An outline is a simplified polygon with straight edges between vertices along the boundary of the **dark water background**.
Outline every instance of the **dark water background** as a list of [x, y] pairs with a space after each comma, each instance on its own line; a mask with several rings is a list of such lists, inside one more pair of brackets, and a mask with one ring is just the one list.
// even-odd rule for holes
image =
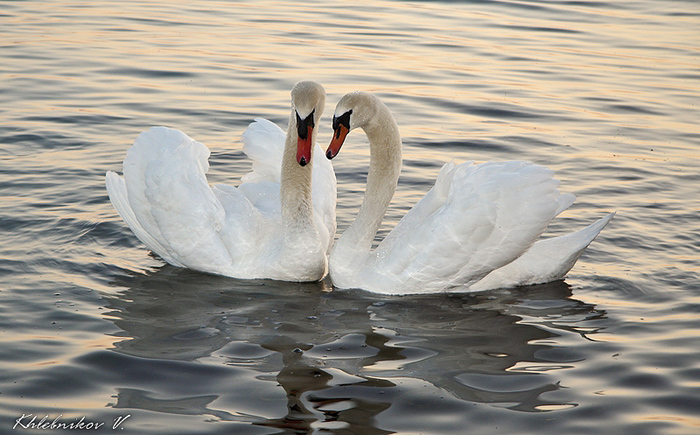
[[[700, 4], [695, 1], [563, 1], [327, 2], [0, 1], [0, 433], [32, 432], [16, 424], [23, 414], [67, 422], [103, 422], [102, 432], [111, 432], [115, 418], [127, 416], [120, 433], [151, 434], [389, 434], [543, 434], [697, 434], [700, 430]], [[300, 79], [315, 79], [327, 87], [328, 102], [318, 138], [323, 144], [330, 138], [330, 114], [341, 95], [356, 88], [378, 93], [396, 115], [405, 143], [405, 167], [383, 234], [429, 189], [441, 165], [446, 162], [526, 159], [555, 169], [564, 190], [578, 195], [577, 203], [550, 228], [553, 236], [577, 229], [615, 209], [617, 215], [562, 283], [481, 293], [390, 298], [357, 291], [334, 291], [328, 282], [302, 285], [264, 281], [245, 282], [174, 268], [149, 254], [112, 209], [103, 184], [106, 170], [117, 170], [136, 134], [155, 124], [178, 128], [212, 148], [209, 181], [236, 184], [250, 165], [241, 152], [240, 134], [254, 117], [266, 117], [286, 127], [291, 86]], [[334, 163], [339, 181], [339, 233], [351, 222], [361, 199], [368, 158], [364, 137], [356, 132]]]

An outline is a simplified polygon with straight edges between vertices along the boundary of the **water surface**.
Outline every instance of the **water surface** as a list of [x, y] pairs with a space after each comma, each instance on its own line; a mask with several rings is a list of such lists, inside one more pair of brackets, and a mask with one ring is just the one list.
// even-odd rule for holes
[[[118, 417], [124, 433], [298, 434], [303, 433], [374, 434], [552, 433], [689, 434], [700, 431], [700, 259], [700, 109], [700, 10], [695, 1], [640, 1], [354, 2], [113, 2], [95, 0], [78, 3], [0, 0], [0, 433], [23, 432], [32, 415], [52, 421], [105, 423], [99, 431], [109, 432]], [[377, 93], [396, 115], [404, 142], [404, 170], [380, 237], [429, 189], [442, 164], [449, 162], [526, 159], [555, 169], [563, 190], [577, 194], [577, 203], [551, 225], [548, 236], [578, 229], [613, 210], [618, 213], [562, 283], [470, 294], [391, 297], [333, 289], [330, 283], [302, 284], [234, 280], [175, 268], [152, 256], [127, 228], [110, 204], [103, 184], [106, 170], [120, 171], [126, 151], [138, 133], [155, 124], [178, 128], [211, 148], [209, 182], [236, 184], [251, 165], [241, 151], [240, 135], [254, 117], [265, 117], [286, 128], [291, 86], [302, 78], [320, 81], [329, 93], [318, 140], [330, 139], [330, 113], [343, 93], [359, 89]], [[350, 224], [360, 203], [368, 161], [365, 137], [354, 132], [334, 164], [339, 182], [338, 233]]]

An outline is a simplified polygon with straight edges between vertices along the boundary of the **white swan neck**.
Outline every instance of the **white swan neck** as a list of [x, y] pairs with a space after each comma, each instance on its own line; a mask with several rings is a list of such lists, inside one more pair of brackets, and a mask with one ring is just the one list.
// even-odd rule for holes
[[340, 250], [344, 249], [369, 252], [377, 232], [396, 189], [401, 167], [402, 159], [401, 140], [398, 127], [388, 108], [376, 97], [372, 97], [367, 103], [373, 105], [374, 115], [361, 127], [368, 137], [370, 149], [370, 164], [367, 178], [365, 195], [357, 217], [353, 223], [344, 233], [337, 243]]
[[[308, 228], [315, 230], [313, 219], [312, 184], [312, 175], [313, 161], [308, 162], [305, 166], [301, 166], [296, 159], [298, 136], [294, 109], [289, 121], [282, 161], [280, 179], [281, 183], [280, 194], [282, 220], [287, 234], [297, 234]], [[315, 143], [316, 131], [312, 130], [312, 143]]]
[[[313, 151], [316, 140], [316, 125], [322, 113], [325, 100], [325, 92], [320, 84], [313, 82], [305, 81], [297, 83], [292, 90], [292, 105], [281, 163], [280, 188], [281, 228], [270, 229], [281, 237], [272, 249], [275, 254], [274, 267], [279, 269], [279, 276], [285, 280], [291, 277], [294, 281], [318, 281], [326, 274], [327, 268], [326, 248], [322, 245], [318, 230], [314, 221], [312, 194]], [[299, 148], [299, 131], [301, 119], [305, 119], [302, 127], [310, 131], [311, 153], [303, 166], [297, 159]], [[313, 117], [313, 123], [305, 124], [308, 117]]]

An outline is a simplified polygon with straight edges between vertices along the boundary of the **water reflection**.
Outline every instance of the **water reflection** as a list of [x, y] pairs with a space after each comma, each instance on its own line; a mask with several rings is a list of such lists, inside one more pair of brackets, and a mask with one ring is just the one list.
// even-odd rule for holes
[[[213, 369], [210, 377], [220, 376], [215, 367], [231, 367], [250, 374], [254, 384], [248, 391], [273, 388], [279, 395], [281, 386], [286, 399], [286, 412], [275, 418], [265, 417], [270, 411], [246, 413], [234, 407], [215, 411], [218, 395], [193, 396], [186, 400], [175, 399], [175, 405], [164, 398], [152, 398], [147, 391], [120, 389], [116, 406], [154, 409], [167, 412], [214, 416], [221, 420], [241, 420], [303, 434], [314, 429], [332, 430], [350, 427], [363, 433], [388, 433], [377, 424], [385, 414], [418, 412], [426, 394], [447, 398], [457, 409], [478, 403], [498, 408], [532, 412], [562, 409], [577, 405], [550, 393], [562, 389], [556, 373], [582, 359], [574, 347], [560, 344], [572, 339], [580, 342], [596, 332], [584, 322], [606, 315], [591, 305], [571, 298], [571, 288], [563, 282], [540, 286], [474, 294], [380, 297], [359, 291], [332, 291], [328, 283], [295, 284], [266, 281], [238, 281], [165, 266], [150, 275], [134, 274], [115, 284], [126, 289], [108, 298], [109, 317], [122, 331], [123, 338], [113, 345], [117, 352], [139, 358], [202, 363]], [[209, 387], [209, 393], [234, 388], [223, 380]]]

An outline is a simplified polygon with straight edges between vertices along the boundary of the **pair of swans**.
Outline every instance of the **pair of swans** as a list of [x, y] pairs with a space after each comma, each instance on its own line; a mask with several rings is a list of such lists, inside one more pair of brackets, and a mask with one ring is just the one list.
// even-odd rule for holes
[[[139, 135], [124, 161], [124, 178], [108, 171], [106, 181], [110, 199], [122, 218], [144, 244], [170, 264], [243, 279], [262, 278], [290, 281], [319, 281], [329, 272], [335, 287], [358, 288], [385, 294], [405, 294], [450, 291], [475, 291], [547, 282], [564, 278], [587, 246], [613, 217], [612, 213], [578, 232], [538, 241], [551, 220], [574, 202], [574, 195], [559, 193], [552, 170], [522, 161], [444, 164], [432, 189], [417, 203], [373, 251], [372, 243], [397, 185], [402, 160], [401, 141], [397, 125], [387, 107], [374, 95], [363, 92], [347, 93], [337, 104], [333, 119], [334, 134], [326, 155], [316, 142], [316, 127], [325, 106], [325, 91], [319, 83], [307, 81], [297, 83], [291, 92], [292, 108], [286, 133], [269, 121], [257, 118], [243, 134], [244, 151], [253, 161], [253, 171], [244, 176], [239, 187], [207, 184], [209, 149], [179, 131], [157, 126]], [[356, 220], [333, 245], [335, 232], [336, 180], [330, 159], [336, 156], [350, 130], [362, 128], [369, 139], [371, 157], [365, 196]]]

